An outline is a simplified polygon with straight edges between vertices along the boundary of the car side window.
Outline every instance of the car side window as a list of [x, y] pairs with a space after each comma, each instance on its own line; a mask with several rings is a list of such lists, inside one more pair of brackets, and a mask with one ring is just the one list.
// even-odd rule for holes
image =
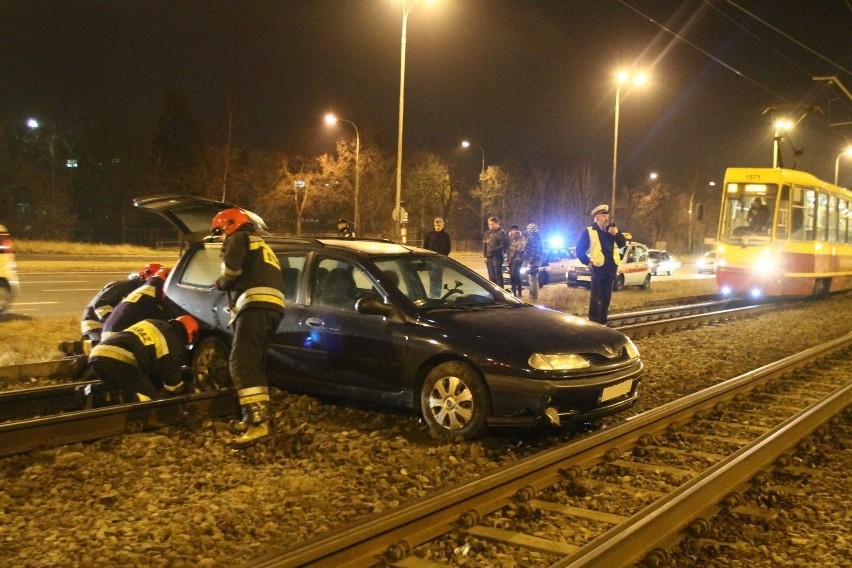
[[350, 261], [320, 256], [317, 261], [312, 281], [311, 303], [316, 306], [338, 310], [355, 312], [355, 303], [359, 298], [369, 294], [380, 294], [368, 275], [359, 267]]
[[286, 303], [296, 303], [298, 295], [298, 290], [306, 260], [306, 254], [279, 254], [278, 256], [282, 274], [285, 299]]
[[213, 288], [218, 277], [221, 271], [221, 259], [220, 257], [221, 247], [205, 247], [197, 250], [187, 264], [186, 268], [180, 277], [180, 284], [190, 286]]

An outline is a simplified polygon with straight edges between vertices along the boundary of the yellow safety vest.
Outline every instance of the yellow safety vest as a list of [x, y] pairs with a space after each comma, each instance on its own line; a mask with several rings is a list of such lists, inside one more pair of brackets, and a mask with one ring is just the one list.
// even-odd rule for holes
[[[587, 228], [590, 238], [590, 242], [588, 255], [591, 262], [595, 267], [599, 267], [603, 266], [605, 262], [605, 258], [602, 250], [602, 246], [597, 232], [592, 225]], [[620, 256], [617, 243], [613, 242], [613, 258], [616, 266], [620, 266]]]

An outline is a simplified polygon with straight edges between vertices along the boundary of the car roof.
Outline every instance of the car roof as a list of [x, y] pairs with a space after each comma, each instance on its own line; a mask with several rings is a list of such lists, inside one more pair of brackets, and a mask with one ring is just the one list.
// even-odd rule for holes
[[[431, 255], [437, 255], [437, 253], [419, 247], [401, 244], [385, 239], [352, 238], [342, 237], [307, 236], [284, 236], [272, 234], [264, 236], [264, 240], [272, 247], [283, 246], [290, 248], [302, 248], [352, 251], [370, 256], [398, 255], [415, 253]], [[209, 236], [204, 241], [211, 242], [221, 241], [225, 237], [217, 236]]]

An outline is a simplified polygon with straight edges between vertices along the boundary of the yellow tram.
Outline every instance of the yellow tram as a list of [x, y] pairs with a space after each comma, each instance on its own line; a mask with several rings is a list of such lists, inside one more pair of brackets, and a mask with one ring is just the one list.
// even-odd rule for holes
[[829, 292], [852, 288], [852, 191], [824, 182], [805, 172], [774, 168], [728, 168], [725, 176], [717, 238], [717, 262], [716, 277], [720, 293], [727, 296], [826, 296]]

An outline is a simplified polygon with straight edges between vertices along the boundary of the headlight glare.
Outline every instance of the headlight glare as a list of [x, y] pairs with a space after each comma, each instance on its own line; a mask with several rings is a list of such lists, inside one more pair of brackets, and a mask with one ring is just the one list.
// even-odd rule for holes
[[635, 359], [639, 357], [639, 353], [638, 349], [632, 341], [632, 340], [628, 339], [625, 347], [628, 355], [630, 359]]
[[528, 360], [528, 364], [533, 368], [539, 370], [574, 370], [587, 368], [591, 365], [587, 360], [579, 355], [573, 354], [550, 354], [534, 353]]

